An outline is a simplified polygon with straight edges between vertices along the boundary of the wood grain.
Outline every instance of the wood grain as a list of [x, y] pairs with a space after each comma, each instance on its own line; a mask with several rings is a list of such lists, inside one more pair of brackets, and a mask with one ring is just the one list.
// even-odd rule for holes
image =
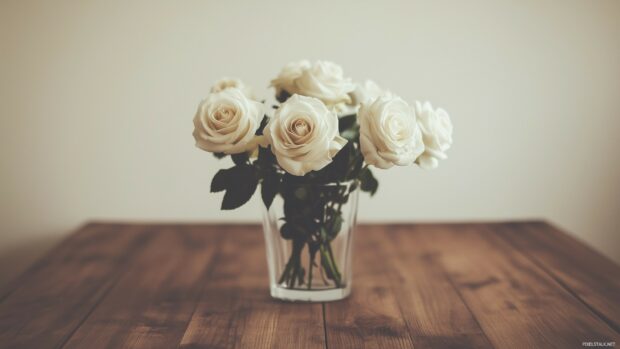
[[607, 258], [567, 234], [544, 222], [534, 222], [532, 223], [524, 223], [500, 224], [493, 227], [499, 236], [506, 238], [511, 244], [528, 256], [544, 270], [589, 307], [594, 312], [608, 323], [615, 331], [620, 333], [620, 278], [620, 267]]
[[437, 226], [420, 227], [420, 232], [409, 236], [411, 244], [416, 243], [428, 249], [441, 245], [439, 259], [446, 269], [473, 314], [494, 346], [498, 348], [561, 348], [580, 347], [583, 341], [614, 341], [618, 335], [579, 301], [529, 259], [503, 240], [488, 226]]
[[587, 341], [618, 342], [620, 314], [620, 267], [579, 242], [544, 222], [471, 224], [372, 225], [359, 227], [355, 234], [353, 294], [347, 300], [329, 303], [286, 303], [272, 299], [269, 294], [262, 229], [254, 225], [219, 225], [89, 224], [65, 241], [0, 292], [0, 348], [347, 348], [579, 348]]
[[4, 348], [56, 348], [61, 346], [92, 311], [106, 294], [121, 274], [123, 266], [133, 253], [137, 253], [150, 238], [142, 233], [142, 227], [128, 227], [114, 224], [106, 225], [90, 224], [37, 263], [19, 278], [19, 282], [0, 304], [0, 346]]
[[239, 227], [225, 237], [218, 251], [218, 263], [207, 285], [181, 342], [180, 348], [323, 348], [325, 343], [324, 334], [322, 308], [321, 304], [286, 303], [272, 299], [269, 294], [266, 263], [262, 231], [253, 226]]
[[354, 254], [354, 269], [353, 292], [349, 298], [339, 302], [325, 303], [325, 312], [327, 343], [329, 348], [410, 348], [414, 345], [401, 310], [394, 285], [388, 274], [388, 266], [380, 261], [386, 261], [389, 257], [389, 253], [383, 244], [376, 241], [377, 227], [359, 227], [355, 233], [354, 246], [353, 250], [360, 252]]
[[193, 312], [200, 292], [208, 277], [208, 268], [217, 248], [217, 241], [224, 232], [218, 226], [198, 228], [167, 226], [149, 228], [145, 233], [152, 236], [145, 248], [129, 262], [122, 277], [90, 316], [75, 332], [65, 348], [172, 348], [178, 345]]
[[470, 312], [466, 303], [447, 275], [447, 271], [440, 261], [442, 246], [436, 244], [424, 245], [418, 244], [414, 236], [426, 234], [425, 227], [400, 226], [388, 227], [386, 232], [372, 235], [377, 244], [384, 244], [389, 247], [385, 256], [388, 270], [393, 275], [394, 288], [402, 308], [404, 317], [408, 323], [415, 348], [492, 348], [491, 344], [475, 318]]

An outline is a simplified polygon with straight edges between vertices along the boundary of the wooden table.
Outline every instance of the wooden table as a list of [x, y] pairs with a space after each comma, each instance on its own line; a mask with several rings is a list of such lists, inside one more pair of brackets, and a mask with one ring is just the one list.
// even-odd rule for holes
[[478, 224], [374, 225], [360, 226], [356, 232], [354, 252], [355, 269], [353, 295], [344, 301], [321, 304], [287, 303], [271, 299], [268, 292], [266, 263], [261, 228], [253, 225], [147, 225], [90, 223], [63, 242], [0, 293], [0, 348], [232, 348], [582, 348], [582, 342], [618, 342], [620, 327], [620, 268], [596, 252], [564, 233], [543, 222]]

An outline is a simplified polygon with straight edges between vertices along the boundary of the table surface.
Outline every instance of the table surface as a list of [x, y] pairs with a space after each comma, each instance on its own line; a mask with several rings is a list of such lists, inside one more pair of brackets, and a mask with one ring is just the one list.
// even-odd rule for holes
[[361, 225], [355, 232], [353, 293], [347, 300], [328, 303], [290, 303], [273, 300], [269, 295], [262, 229], [254, 225], [170, 225], [90, 223], [73, 234], [0, 292], [0, 348], [13, 348], [333, 348], [582, 348], [582, 342], [618, 342], [620, 327], [620, 267], [570, 236], [543, 222], [516, 223], [464, 224]]

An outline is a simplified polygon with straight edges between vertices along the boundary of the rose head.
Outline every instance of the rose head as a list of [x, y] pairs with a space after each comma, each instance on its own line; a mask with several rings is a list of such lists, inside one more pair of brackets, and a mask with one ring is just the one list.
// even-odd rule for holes
[[446, 151], [451, 147], [453, 127], [450, 118], [446, 111], [440, 108], [435, 110], [429, 102], [420, 103], [416, 102], [415, 108], [419, 126], [423, 136], [423, 140], [425, 148], [423, 154], [418, 158], [417, 162], [422, 168], [431, 169], [438, 166], [438, 160], [447, 158]]
[[264, 133], [279, 164], [284, 170], [293, 175], [302, 176], [311, 171], [320, 170], [331, 162], [334, 157], [347, 141], [339, 135], [338, 126], [338, 118], [336, 114], [328, 109], [319, 99], [298, 95], [294, 95], [281, 105], [265, 128]]
[[277, 77], [271, 81], [271, 86], [276, 89], [276, 95], [280, 95], [284, 91], [292, 95], [296, 89], [295, 85], [295, 81], [303, 74], [303, 71], [308, 69], [313, 65], [307, 60], [303, 60], [301, 61], [288, 63], [281, 71]]
[[362, 103], [358, 115], [358, 121], [360, 125], [360, 147], [366, 163], [384, 169], [390, 168], [394, 165], [404, 166], [413, 164], [417, 158], [424, 150], [424, 145], [422, 141], [422, 135], [417, 124], [414, 110], [401, 98], [386, 94], [369, 103]]
[[314, 97], [319, 99], [328, 106], [334, 106], [343, 103], [350, 103], [351, 99], [349, 95], [355, 88], [355, 86], [350, 79], [344, 77], [343, 71], [341, 67], [334, 63], [326, 61], [318, 61], [311, 65], [307, 60], [298, 62], [290, 63], [282, 70], [277, 78], [271, 81], [271, 85], [276, 88], [276, 94], [286, 91], [291, 95], [296, 94], [304, 96]]
[[375, 82], [371, 80], [367, 80], [362, 83], [356, 84], [355, 90], [349, 95], [352, 97], [352, 105], [358, 105], [362, 103], [366, 103], [371, 102], [377, 98], [389, 92], [390, 91], [385, 91]]
[[245, 85], [243, 81], [237, 78], [231, 78], [225, 77], [215, 82], [215, 83], [211, 88], [210, 93], [217, 93], [229, 88], [236, 88], [242, 91], [248, 98], [254, 99], [252, 89]]
[[239, 89], [234, 87], [228, 87], [216, 93], [212, 93], [204, 100], [200, 104], [194, 119], [194, 130], [193, 135], [196, 141], [196, 146], [207, 151], [219, 153], [234, 154], [247, 151], [254, 138], [257, 129], [264, 114], [263, 109], [263, 104], [250, 99]]

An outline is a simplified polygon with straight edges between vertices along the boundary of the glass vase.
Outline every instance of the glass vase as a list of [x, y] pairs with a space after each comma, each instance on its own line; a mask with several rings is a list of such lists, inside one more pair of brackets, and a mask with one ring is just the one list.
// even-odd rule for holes
[[351, 290], [352, 276], [352, 239], [356, 221], [358, 201], [358, 181], [351, 181], [344, 183], [288, 185], [280, 190], [269, 207], [263, 206], [263, 222], [271, 297], [284, 300], [318, 302], [339, 300], [348, 296]]

